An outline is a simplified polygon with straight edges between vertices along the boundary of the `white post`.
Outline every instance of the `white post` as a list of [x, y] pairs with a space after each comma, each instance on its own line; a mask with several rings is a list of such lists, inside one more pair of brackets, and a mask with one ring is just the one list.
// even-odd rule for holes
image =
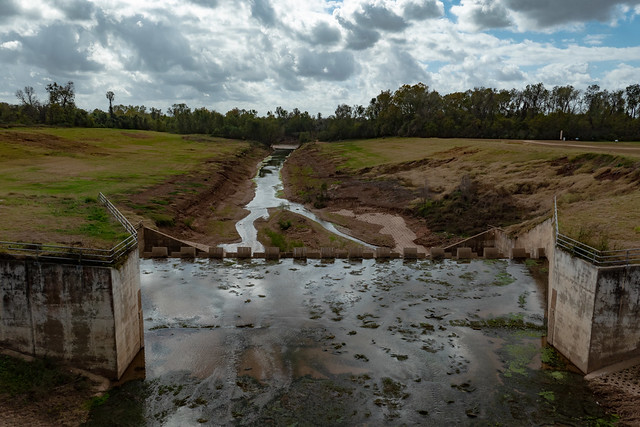
[[563, 130], [561, 130], [560, 133], [560, 138], [559, 138], [562, 142], [563, 138]]

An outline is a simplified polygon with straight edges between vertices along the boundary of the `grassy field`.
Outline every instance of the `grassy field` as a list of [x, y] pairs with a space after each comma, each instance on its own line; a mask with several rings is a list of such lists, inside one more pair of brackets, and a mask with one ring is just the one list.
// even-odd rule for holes
[[343, 167], [354, 170], [389, 164], [394, 164], [421, 160], [427, 157], [437, 159], [449, 158], [451, 154], [468, 152], [468, 160], [493, 163], [519, 163], [540, 160], [550, 160], [571, 154], [594, 153], [606, 153], [640, 160], [640, 143], [585, 143], [580, 141], [570, 142], [550, 142], [534, 141], [454, 139], [426, 138], [384, 138], [372, 140], [360, 140], [322, 144], [322, 148], [328, 156], [339, 161]]
[[460, 188], [462, 177], [466, 175], [475, 181], [494, 188], [498, 194], [509, 194], [533, 217], [548, 215], [552, 208], [554, 196], [558, 197], [561, 230], [599, 248], [617, 249], [640, 246], [640, 143], [587, 143], [580, 141], [571, 142], [449, 139], [389, 138], [381, 139], [319, 144], [322, 154], [335, 163], [337, 169], [368, 179], [394, 178], [434, 200], [449, 196]]
[[[183, 136], [163, 133], [102, 129], [13, 128], [0, 131], [0, 240], [109, 248], [124, 236], [123, 230], [97, 202], [97, 193], [102, 192], [137, 220], [147, 218], [160, 227], [164, 222], [175, 223], [175, 212], [167, 216], [167, 209], [181, 199], [182, 207], [197, 200], [201, 191], [214, 184], [204, 178], [249, 149], [250, 143], [198, 136]], [[496, 190], [496, 194], [508, 194], [530, 218], [542, 217], [550, 213], [554, 197], [558, 197], [562, 231], [598, 247], [614, 249], [640, 246], [640, 143], [605, 143], [436, 139], [388, 138], [384, 139], [315, 144], [324, 156], [349, 174], [371, 180], [391, 178], [422, 195], [411, 203], [421, 203], [427, 198], [437, 201], [457, 192], [464, 176]], [[207, 234], [224, 235], [232, 241], [237, 207], [216, 206], [211, 219], [203, 225], [198, 224], [199, 212], [181, 218], [180, 226], [189, 229], [198, 225]], [[305, 181], [311, 187], [320, 185], [308, 163], [293, 178]], [[143, 201], [135, 201], [136, 196], [146, 191]], [[158, 187], [171, 181], [166, 188]]]
[[15, 128], [0, 130], [0, 210], [3, 220], [0, 224], [0, 240], [108, 247], [122, 237], [123, 230], [107, 216], [95, 200], [100, 191], [113, 200], [125, 200], [129, 196], [162, 182], [173, 176], [189, 174], [211, 159], [217, 160], [233, 157], [249, 147], [249, 143], [204, 137], [186, 137], [165, 133], [100, 129]]

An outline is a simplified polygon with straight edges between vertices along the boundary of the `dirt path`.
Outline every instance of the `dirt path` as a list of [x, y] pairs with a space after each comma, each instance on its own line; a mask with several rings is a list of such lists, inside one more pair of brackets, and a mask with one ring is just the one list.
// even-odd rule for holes
[[395, 242], [394, 250], [398, 252], [402, 253], [404, 248], [409, 247], [417, 247], [419, 252], [428, 253], [427, 249], [423, 245], [418, 245], [414, 242], [418, 237], [407, 225], [404, 219], [399, 216], [386, 213], [369, 213], [357, 214], [350, 210], [343, 209], [334, 213], [349, 217], [356, 218], [361, 221], [376, 225], [381, 225], [383, 229], [379, 230], [381, 234], [387, 234], [392, 236]]
[[624, 155], [634, 154], [635, 155], [640, 156], [640, 146], [628, 145], [614, 145], [610, 144], [604, 145], [600, 145], [597, 143], [575, 143], [563, 141], [564, 142], [548, 142], [532, 140], [523, 140], [522, 143], [548, 146], [566, 148], [586, 149], [600, 151], [604, 151], [610, 153], [618, 153]]

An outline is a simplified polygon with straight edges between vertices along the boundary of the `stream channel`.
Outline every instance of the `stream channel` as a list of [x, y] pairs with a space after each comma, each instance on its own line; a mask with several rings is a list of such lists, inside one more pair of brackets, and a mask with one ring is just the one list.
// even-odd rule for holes
[[[560, 357], [544, 344], [546, 285], [533, 279], [526, 263], [506, 260], [439, 261], [367, 260], [212, 260], [146, 259], [140, 261], [145, 349], [120, 386], [111, 390], [107, 401], [92, 408], [88, 425], [196, 426], [201, 425], [437, 425], [606, 425], [610, 421], [589, 390], [581, 375], [566, 370]], [[257, 181], [256, 212], [283, 202], [277, 198], [279, 165], [272, 159], [263, 166], [264, 185]], [[243, 235], [244, 245], [252, 239]]]
[[369, 248], [374, 248], [369, 244], [339, 231], [332, 223], [321, 219], [303, 205], [279, 197], [283, 187], [280, 172], [284, 162], [292, 150], [277, 149], [261, 163], [257, 176], [254, 178], [255, 186], [255, 195], [252, 201], [244, 207], [251, 212], [247, 216], [236, 223], [236, 229], [241, 238], [241, 242], [221, 245], [227, 252], [234, 252], [239, 247], [251, 247], [253, 252], [264, 251], [264, 246], [257, 240], [257, 231], [253, 222], [259, 218], [269, 219], [268, 209], [281, 207], [315, 221], [327, 230], [342, 237], [353, 241]]

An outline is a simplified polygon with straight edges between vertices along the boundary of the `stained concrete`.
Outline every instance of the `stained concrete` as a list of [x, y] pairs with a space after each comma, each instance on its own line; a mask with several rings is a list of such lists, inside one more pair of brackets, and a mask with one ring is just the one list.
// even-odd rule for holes
[[140, 298], [139, 259], [137, 251], [132, 251], [118, 266], [110, 267], [44, 262], [29, 258], [6, 258], [0, 260], [0, 346], [38, 357], [47, 357], [69, 361], [78, 367], [104, 375], [110, 378], [119, 378], [143, 345], [141, 304]]
[[593, 325], [590, 352], [589, 372], [628, 358], [640, 355], [640, 326], [638, 322], [640, 315], [640, 266], [624, 266], [616, 267], [598, 268], [597, 290], [594, 305]]
[[555, 250], [553, 279], [550, 283], [549, 342], [574, 363], [585, 374], [625, 360], [640, 355], [640, 325], [637, 320], [640, 316], [640, 266], [627, 266], [600, 268], [561, 250]]

